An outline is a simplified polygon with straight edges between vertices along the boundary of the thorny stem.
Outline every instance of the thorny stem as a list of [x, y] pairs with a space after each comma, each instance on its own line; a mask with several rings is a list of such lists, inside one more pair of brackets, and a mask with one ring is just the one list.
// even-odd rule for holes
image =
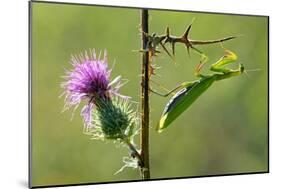
[[[149, 54], [148, 52], [144, 52], [143, 54], [142, 52], [142, 71], [141, 92], [142, 113], [141, 140], [141, 156], [142, 162], [141, 171], [142, 177], [145, 181], [146, 180], [150, 179], [149, 155]], [[144, 33], [148, 33], [148, 10], [146, 9], [142, 9], [141, 12], [141, 28], [143, 32], [142, 35], [142, 49], [145, 49], [147, 46], [148, 40]]]
[[[188, 38], [190, 30], [191, 30], [192, 24], [190, 24], [182, 35], [178, 37], [176, 36], [172, 36], [170, 33], [170, 29], [168, 26], [166, 29], [166, 33], [162, 35], [156, 36], [152, 36], [147, 33], [143, 31], [141, 32], [144, 33], [150, 40], [152, 45], [150, 45], [150, 50], [154, 50], [152, 51], [154, 54], [153, 53], [154, 57], [156, 53], [160, 53], [156, 49], [157, 46], [161, 45], [161, 46], [168, 55], [173, 59], [174, 59], [175, 53], [175, 47], [177, 43], [180, 43], [185, 44], [188, 53], [190, 53], [190, 48], [194, 50], [202, 56], [205, 57], [205, 55], [198, 49], [193, 46], [198, 45], [205, 45], [218, 43], [222, 43], [222, 42], [234, 39], [237, 36], [232, 36], [218, 39], [214, 40], [193, 40]], [[172, 52], [173, 56], [171, 55], [165, 46], [166, 43], [170, 43], [172, 47]]]

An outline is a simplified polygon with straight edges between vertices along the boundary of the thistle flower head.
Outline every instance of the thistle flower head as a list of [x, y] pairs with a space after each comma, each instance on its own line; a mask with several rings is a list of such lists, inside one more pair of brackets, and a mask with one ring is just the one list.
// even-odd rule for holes
[[86, 100], [86, 105], [82, 109], [81, 114], [84, 120], [85, 125], [88, 126], [92, 123], [92, 111], [96, 104], [97, 100], [102, 99], [109, 99], [113, 96], [120, 96], [124, 97], [117, 92], [123, 84], [120, 76], [116, 77], [111, 83], [110, 78], [111, 71], [108, 67], [107, 56], [106, 52], [104, 52], [104, 56], [102, 60], [100, 57], [96, 58], [96, 54], [94, 50], [90, 50], [89, 54], [87, 51], [85, 53], [78, 56], [72, 56], [71, 61], [73, 68], [70, 70], [66, 70], [65, 81], [61, 84], [64, 90], [65, 100], [65, 108], [63, 109], [68, 109], [74, 105], [75, 109], [76, 109], [82, 100]]

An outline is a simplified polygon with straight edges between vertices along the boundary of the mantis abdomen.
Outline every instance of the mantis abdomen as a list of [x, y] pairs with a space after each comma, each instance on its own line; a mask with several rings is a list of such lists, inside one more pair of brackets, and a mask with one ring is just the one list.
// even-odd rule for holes
[[157, 130], [160, 132], [165, 128], [172, 122], [180, 115], [190, 106], [192, 105], [195, 100], [211, 86], [216, 79], [216, 77], [210, 76], [212, 77], [207, 77], [203, 79], [196, 81], [190, 85], [183, 89], [178, 92], [174, 95], [166, 106], [162, 114]]

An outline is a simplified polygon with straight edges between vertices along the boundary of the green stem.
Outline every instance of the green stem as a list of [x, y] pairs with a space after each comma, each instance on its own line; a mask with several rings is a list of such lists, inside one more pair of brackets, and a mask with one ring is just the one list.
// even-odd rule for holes
[[131, 155], [133, 158], [137, 158], [138, 160], [139, 166], [143, 167], [142, 166], [143, 164], [141, 155], [140, 154], [136, 148], [130, 141], [131, 140], [125, 140], [124, 142], [127, 144], [129, 149], [130, 149], [131, 153]]

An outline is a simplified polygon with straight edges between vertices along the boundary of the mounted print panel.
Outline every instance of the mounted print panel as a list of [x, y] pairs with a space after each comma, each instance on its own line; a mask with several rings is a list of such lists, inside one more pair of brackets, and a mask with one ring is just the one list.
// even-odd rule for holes
[[269, 84], [268, 39], [269, 17], [263, 16], [227, 14], [169, 10], [159, 10], [136, 8], [41, 2], [31, 1], [30, 6], [30, 91], [30, 187], [59, 186], [137, 181], [258, 173], [268, 173], [268, 112], [269, 102], [268, 90]]

